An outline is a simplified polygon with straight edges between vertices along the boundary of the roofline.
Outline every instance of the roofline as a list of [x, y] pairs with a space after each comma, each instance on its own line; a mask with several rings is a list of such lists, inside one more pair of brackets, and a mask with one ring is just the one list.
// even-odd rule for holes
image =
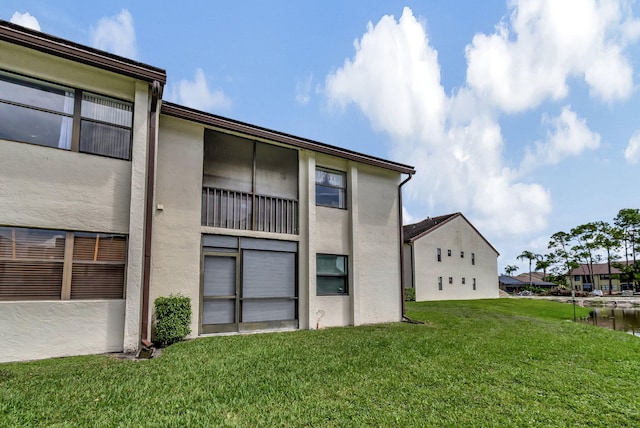
[[166, 84], [166, 71], [162, 69], [89, 47], [44, 33], [26, 28], [0, 19], [0, 40], [5, 41], [42, 52], [110, 71], [149, 82], [159, 81], [162, 85]]
[[[411, 243], [444, 225], [458, 217], [462, 217], [481, 238], [495, 251], [498, 256], [501, 254], [498, 251], [475, 227], [461, 212], [458, 212], [453, 214], [445, 220], [435, 225], [431, 228], [425, 231], [420, 234], [406, 240], [405, 242], [409, 242]], [[419, 223], [418, 222], [407, 225], [408, 226]]]
[[414, 167], [345, 149], [319, 142], [262, 127], [204, 112], [169, 102], [163, 101], [161, 109], [162, 114], [198, 123], [231, 131], [239, 132], [254, 137], [262, 138], [296, 147], [336, 156], [350, 160], [395, 171], [405, 174], [414, 175], [415, 171]]

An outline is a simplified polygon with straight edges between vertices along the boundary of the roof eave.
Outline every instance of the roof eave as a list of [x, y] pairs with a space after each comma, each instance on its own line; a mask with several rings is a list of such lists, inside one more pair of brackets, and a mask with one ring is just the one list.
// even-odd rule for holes
[[166, 81], [166, 74], [165, 70], [138, 62], [113, 54], [85, 46], [47, 34], [20, 26], [0, 19], [0, 39], [18, 45], [95, 67], [149, 82], [157, 81], [164, 85]]
[[163, 101], [161, 109], [162, 114], [198, 123], [216, 128], [237, 132], [253, 137], [261, 138], [293, 146], [339, 157], [358, 162], [391, 170], [401, 173], [412, 175], [416, 173], [414, 167], [348, 150], [311, 140], [227, 118], [193, 109], [172, 103]]

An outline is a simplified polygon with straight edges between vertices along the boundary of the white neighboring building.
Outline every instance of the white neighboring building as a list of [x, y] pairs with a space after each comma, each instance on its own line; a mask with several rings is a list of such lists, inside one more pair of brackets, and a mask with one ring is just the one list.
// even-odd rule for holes
[[498, 252], [460, 212], [426, 219], [420, 222], [404, 226], [404, 250], [405, 288], [415, 288], [416, 301], [443, 300], [454, 300], [498, 298], [499, 292], [497, 262]]

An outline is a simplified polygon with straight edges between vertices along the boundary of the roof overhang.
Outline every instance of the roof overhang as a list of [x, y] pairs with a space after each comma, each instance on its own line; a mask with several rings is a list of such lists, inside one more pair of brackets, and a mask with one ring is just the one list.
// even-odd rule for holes
[[171, 103], [163, 101], [161, 109], [162, 114], [198, 123], [215, 128], [237, 132], [252, 137], [261, 138], [272, 141], [339, 157], [366, 164], [383, 168], [405, 174], [414, 175], [415, 171], [414, 167], [348, 150], [311, 140], [230, 119]]
[[85, 46], [11, 23], [0, 19], [0, 40], [5, 41], [28, 48], [88, 65], [148, 82], [159, 81], [163, 86], [166, 82], [166, 74], [165, 70], [128, 59], [123, 57]]

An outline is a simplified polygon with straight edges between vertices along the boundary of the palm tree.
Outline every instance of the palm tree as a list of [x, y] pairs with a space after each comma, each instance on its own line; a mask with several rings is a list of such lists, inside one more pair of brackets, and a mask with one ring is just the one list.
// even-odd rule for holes
[[547, 274], [547, 270], [553, 263], [551, 259], [547, 254], [546, 258], [545, 256], [537, 255], [539, 256], [536, 260], [536, 265], [535, 267], [536, 271], [541, 270], [539, 269], [543, 270], [543, 280], [546, 281]]
[[512, 276], [512, 274], [516, 272], [519, 269], [518, 266], [514, 265], [506, 265], [504, 269], [507, 276]]
[[520, 255], [516, 257], [516, 259], [521, 260], [528, 259], [529, 263], [529, 287], [532, 287], [532, 274], [531, 276], [532, 268], [531, 270], [533, 260], [536, 260], [541, 256], [537, 254], [527, 250], [524, 250]]

